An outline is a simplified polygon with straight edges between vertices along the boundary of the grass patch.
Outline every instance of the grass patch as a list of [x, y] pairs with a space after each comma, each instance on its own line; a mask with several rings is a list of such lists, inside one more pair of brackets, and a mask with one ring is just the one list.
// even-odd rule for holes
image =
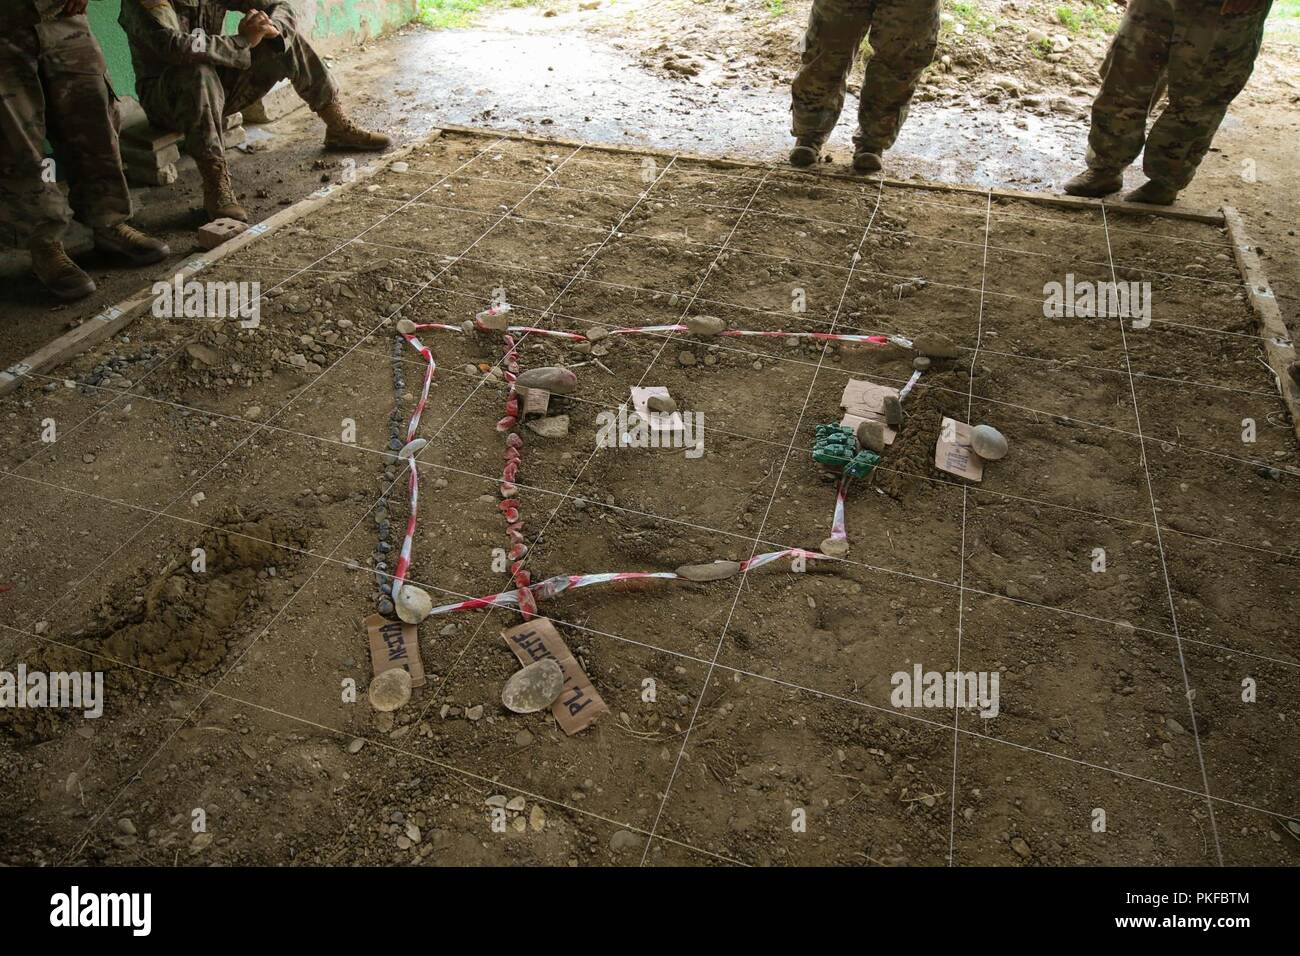
[[1266, 24], [1266, 36], [1295, 41], [1300, 41], [1300, 0], [1275, 0]]
[[1087, 33], [1094, 34], [1098, 33], [1113, 34], [1118, 27], [1121, 17], [1119, 10], [1108, 0], [1086, 0], [1080, 4], [1058, 6], [1055, 11], [1055, 19], [1071, 34]]
[[439, 29], [463, 27], [472, 23], [479, 14], [495, 9], [508, 8], [520, 8], [540, 6], [544, 0], [419, 0], [415, 21], [432, 28]]

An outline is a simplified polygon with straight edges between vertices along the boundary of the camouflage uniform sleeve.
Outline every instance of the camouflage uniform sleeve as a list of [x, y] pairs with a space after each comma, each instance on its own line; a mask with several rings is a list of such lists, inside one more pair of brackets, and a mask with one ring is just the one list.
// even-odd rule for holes
[[203, 63], [246, 70], [252, 64], [249, 42], [239, 35], [206, 35], [201, 42], [181, 29], [180, 22], [169, 0], [123, 0], [120, 21], [132, 44], [158, 60], [170, 64], [190, 64]]

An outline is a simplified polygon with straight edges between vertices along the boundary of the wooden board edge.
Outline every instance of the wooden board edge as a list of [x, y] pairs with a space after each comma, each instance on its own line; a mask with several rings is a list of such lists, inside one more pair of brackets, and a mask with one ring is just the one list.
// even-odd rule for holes
[[1259, 321], [1261, 335], [1269, 367], [1274, 372], [1281, 397], [1291, 417], [1293, 430], [1300, 441], [1300, 388], [1291, 377], [1288, 370], [1290, 365], [1296, 361], [1296, 349], [1262, 263], [1247, 232], [1243, 218], [1235, 208], [1225, 205], [1222, 210], [1238, 267], [1245, 285], [1248, 299]]
[[1188, 221], [1223, 227], [1224, 217], [1218, 212], [1159, 206], [1032, 191], [986, 188], [970, 185], [946, 183], [920, 179], [899, 180], [887, 177], [868, 177], [835, 171], [808, 172], [800, 169], [733, 156], [691, 154], [660, 147], [585, 142], [564, 137], [547, 136], [519, 131], [503, 131], [449, 124], [439, 127], [444, 131], [476, 136], [512, 139], [542, 144], [551, 144], [617, 154], [650, 155], [666, 159], [676, 157], [694, 162], [732, 168], [778, 171], [795, 179], [827, 179], [858, 184], [881, 182], [888, 186], [993, 197], [1065, 208], [1100, 211], [1103, 207], [1110, 211]]
[[[31, 373], [43, 374], [56, 368], [125, 328], [141, 315], [154, 298], [152, 290], [155, 283], [151, 283], [127, 298], [107, 307], [67, 332], [0, 372], [0, 397], [17, 389]], [[249, 228], [221, 246], [191, 256], [180, 263], [168, 278], [186, 280], [248, 244], [293, 222], [385, 169], [442, 135], [440, 130], [433, 130], [425, 137], [378, 157], [373, 161], [357, 168], [355, 177], [347, 182], [325, 186]]]

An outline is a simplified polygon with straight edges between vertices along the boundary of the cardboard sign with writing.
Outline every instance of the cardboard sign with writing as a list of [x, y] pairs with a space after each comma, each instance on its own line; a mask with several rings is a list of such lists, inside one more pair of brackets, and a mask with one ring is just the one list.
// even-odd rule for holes
[[423, 687], [426, 679], [420, 656], [417, 626], [392, 620], [376, 612], [362, 621], [367, 631], [374, 676], [396, 667], [403, 667], [410, 673], [413, 688]]
[[970, 447], [971, 426], [945, 416], [942, 420], [940, 433], [936, 447], [934, 465], [941, 470], [977, 482], [982, 480], [984, 462]]
[[548, 657], [559, 663], [564, 674], [563, 692], [552, 706], [552, 714], [567, 735], [574, 735], [587, 727], [608, 710], [606, 705], [550, 620], [546, 618], [536, 618], [502, 632], [502, 637], [521, 664], [526, 665]]

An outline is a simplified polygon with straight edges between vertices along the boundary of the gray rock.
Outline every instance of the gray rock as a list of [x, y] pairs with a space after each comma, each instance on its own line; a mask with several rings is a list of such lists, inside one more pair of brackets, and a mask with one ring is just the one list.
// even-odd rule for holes
[[555, 416], [537, 419], [527, 422], [527, 427], [535, 433], [544, 438], [562, 438], [568, 436], [570, 424], [569, 416], [565, 415]]
[[925, 332], [913, 338], [913, 348], [918, 354], [931, 358], [950, 359], [958, 357], [958, 350], [956, 344], [950, 337], [940, 332]]
[[675, 574], [687, 580], [697, 582], [709, 582], [727, 579], [741, 572], [741, 564], [733, 561], [719, 560], [709, 563], [684, 565], [677, 568]]
[[537, 388], [556, 394], [569, 394], [576, 388], [577, 380], [576, 372], [560, 366], [547, 366], [524, 370], [517, 376], [516, 389]]
[[715, 336], [726, 330], [728, 324], [722, 318], [710, 315], [693, 315], [686, 318], [684, 323], [691, 334], [705, 336]]
[[515, 713], [533, 713], [549, 707], [563, 692], [564, 676], [561, 666], [552, 658], [544, 658], [522, 668], [508, 679], [502, 691], [502, 702], [507, 709]]

